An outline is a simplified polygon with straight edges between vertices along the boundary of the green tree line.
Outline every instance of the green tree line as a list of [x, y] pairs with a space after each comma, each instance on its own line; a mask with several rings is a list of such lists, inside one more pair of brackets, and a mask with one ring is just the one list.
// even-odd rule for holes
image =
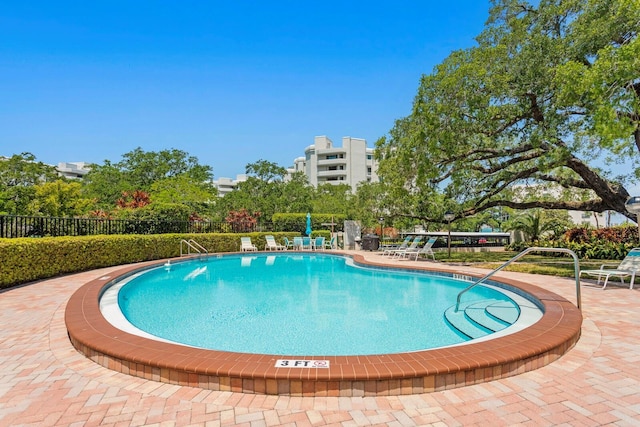
[[125, 154], [116, 162], [106, 160], [101, 164], [92, 164], [88, 173], [81, 179], [68, 179], [58, 175], [54, 167], [41, 162], [31, 153], [15, 154], [0, 161], [0, 214], [61, 217], [96, 217], [144, 219], [189, 220], [198, 219], [223, 222], [238, 212], [248, 212], [260, 220], [270, 221], [274, 213], [295, 213], [338, 214], [350, 219], [360, 220], [366, 225], [374, 225], [381, 213], [377, 204], [378, 184], [363, 183], [355, 192], [346, 184], [335, 185], [325, 184], [315, 188], [309, 184], [304, 174], [297, 173], [289, 177], [285, 168], [263, 159], [246, 165], [247, 180], [238, 184], [238, 189], [221, 198], [212, 184], [213, 175], [211, 166], [202, 165], [196, 158], [181, 150], [174, 149], [148, 153], [138, 148]]

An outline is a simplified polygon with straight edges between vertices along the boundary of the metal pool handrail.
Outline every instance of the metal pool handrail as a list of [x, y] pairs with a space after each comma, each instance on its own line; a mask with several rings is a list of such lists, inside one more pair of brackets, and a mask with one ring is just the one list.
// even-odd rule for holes
[[458, 294], [455, 310], [457, 313], [462, 295], [477, 285], [485, 281], [496, 273], [515, 261], [521, 258], [530, 252], [536, 251], [537, 252], [561, 252], [570, 254], [574, 260], [574, 266], [576, 285], [576, 290], [577, 308], [581, 310], [581, 300], [580, 283], [579, 279], [580, 273], [578, 257], [574, 252], [568, 249], [564, 248], [531, 247], [526, 249], [506, 262], [502, 265], [470, 285]]
[[187, 245], [187, 255], [191, 254], [191, 248], [199, 254], [203, 252], [208, 254], [208, 253], [207, 249], [194, 240], [192, 239], [188, 240], [182, 239], [180, 242], [180, 256], [184, 256], [183, 245]]

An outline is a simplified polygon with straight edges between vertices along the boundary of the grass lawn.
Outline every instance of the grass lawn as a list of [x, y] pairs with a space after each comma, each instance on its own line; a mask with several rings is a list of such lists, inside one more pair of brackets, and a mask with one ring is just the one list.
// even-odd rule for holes
[[[537, 255], [533, 253], [527, 255], [503, 269], [506, 271], [511, 271], [545, 275], [551, 275], [561, 277], [574, 277], [574, 262], [572, 257], [568, 256], [559, 256]], [[490, 269], [494, 269], [500, 266], [518, 254], [519, 252], [503, 251], [505, 252], [452, 252], [449, 259], [447, 252], [436, 252], [436, 260], [447, 263], [457, 263]], [[616, 265], [621, 262], [618, 260], [580, 260], [580, 269], [599, 269], [602, 264], [611, 264]]]

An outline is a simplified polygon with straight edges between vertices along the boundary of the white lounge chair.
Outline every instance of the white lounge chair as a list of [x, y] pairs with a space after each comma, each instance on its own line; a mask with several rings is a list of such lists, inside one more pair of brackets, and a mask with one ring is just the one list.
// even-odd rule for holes
[[422, 248], [417, 249], [413, 250], [408, 249], [400, 255], [404, 260], [405, 256], [409, 261], [413, 255], [416, 261], [421, 254], [432, 257], [433, 261], [435, 261], [435, 255], [432, 249], [433, 244], [436, 242], [437, 238], [432, 236], [425, 244]]
[[584, 274], [598, 277], [598, 285], [604, 277], [604, 283], [602, 289], [606, 288], [608, 281], [610, 277], [619, 277], [623, 285], [624, 283], [624, 277], [630, 276], [630, 289], [633, 289], [634, 281], [636, 273], [640, 268], [640, 248], [632, 248], [629, 252], [616, 268], [610, 269], [612, 268], [607, 269], [607, 264], [603, 264], [599, 270], [580, 270], [580, 277], [584, 272]]
[[280, 250], [284, 250], [287, 248], [286, 247], [277, 243], [273, 235], [266, 235], [265, 238], [266, 243], [265, 246], [265, 250], [276, 250], [276, 251]]
[[252, 251], [256, 251], [258, 250], [256, 246], [251, 242], [251, 238], [249, 237], [241, 237], [241, 251], [243, 252]]
[[392, 252], [392, 254], [394, 258], [398, 257], [402, 257], [408, 251], [413, 251], [418, 250], [418, 246], [422, 240], [422, 236], [416, 236], [412, 242], [407, 248], [403, 249], [397, 249]]
[[382, 255], [393, 255], [394, 251], [399, 250], [403, 250], [407, 248], [413, 238], [412, 236], [407, 236], [402, 243], [398, 246], [392, 247], [393, 248], [388, 248], [383, 250]]

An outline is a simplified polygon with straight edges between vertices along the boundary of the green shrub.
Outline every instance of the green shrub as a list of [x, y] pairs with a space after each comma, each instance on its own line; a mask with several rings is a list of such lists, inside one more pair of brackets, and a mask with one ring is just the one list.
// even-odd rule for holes
[[[297, 233], [250, 233], [244, 234], [210, 233], [208, 234], [168, 234], [146, 235], [125, 235], [31, 238], [0, 239], [0, 288], [6, 288], [31, 281], [98, 268], [180, 256], [181, 241], [192, 239], [212, 253], [238, 251], [240, 246], [240, 237], [248, 235], [260, 250], [265, 246], [265, 235], [272, 234], [281, 243], [284, 237], [293, 238]], [[188, 247], [182, 244], [183, 253], [188, 253]]]
[[[622, 260], [635, 245], [630, 242], [626, 243], [604, 240], [598, 240], [585, 242], [561, 240], [546, 240], [528, 243], [516, 242], [509, 245], [505, 248], [510, 251], [520, 252], [529, 247], [542, 247], [565, 248], [571, 250], [581, 259], [619, 260]], [[547, 256], [568, 257], [569, 255], [561, 253], [544, 252]]]
[[[301, 234], [306, 234], [306, 213], [277, 213], [272, 216], [272, 222], [275, 230], [279, 230], [297, 232]], [[345, 215], [335, 214], [311, 214], [311, 221], [312, 231], [323, 229], [326, 230], [331, 230], [331, 226], [326, 224], [334, 223], [334, 231], [342, 231], [344, 225]]]
[[588, 242], [596, 243], [605, 241], [615, 243], [627, 243], [638, 242], [638, 227], [629, 225], [619, 225], [621, 226], [608, 227], [595, 229], [593, 228], [579, 227], [570, 229], [565, 232], [563, 236], [563, 239], [569, 242], [583, 243]]

